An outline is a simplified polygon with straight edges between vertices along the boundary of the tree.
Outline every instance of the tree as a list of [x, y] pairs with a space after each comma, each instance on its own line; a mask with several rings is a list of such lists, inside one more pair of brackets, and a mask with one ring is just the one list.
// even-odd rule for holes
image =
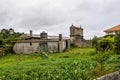
[[114, 48], [114, 36], [108, 36], [106, 37], [105, 37], [99, 41], [99, 47], [101, 51], [106, 51], [115, 49]]
[[3, 40], [0, 39], [0, 47], [4, 46], [3, 45]]
[[21, 33], [17, 33], [13, 31], [15, 30], [11, 28], [9, 29], [2, 29], [0, 35], [0, 47], [4, 48], [6, 54], [13, 53], [14, 53], [13, 50], [13, 48], [15, 41], [20, 40], [20, 37]]
[[9, 34], [14, 34], [14, 32], [15, 34], [14, 29], [10, 28], [9, 30]]
[[9, 34], [9, 30], [7, 29], [2, 29], [1, 32], [3, 34], [4, 38], [8, 38]]
[[115, 36], [115, 52], [118, 54], [120, 54], [120, 32], [117, 32]]
[[98, 39], [95, 35], [94, 38], [92, 40], [92, 45], [97, 51], [98, 49]]
[[3, 47], [3, 36], [0, 32], [0, 47]]

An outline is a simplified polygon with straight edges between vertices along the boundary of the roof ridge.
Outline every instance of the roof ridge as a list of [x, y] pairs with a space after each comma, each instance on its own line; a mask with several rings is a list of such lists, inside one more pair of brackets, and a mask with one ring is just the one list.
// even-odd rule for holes
[[115, 26], [114, 26], [103, 31], [105, 32], [109, 32], [120, 31], [120, 24]]

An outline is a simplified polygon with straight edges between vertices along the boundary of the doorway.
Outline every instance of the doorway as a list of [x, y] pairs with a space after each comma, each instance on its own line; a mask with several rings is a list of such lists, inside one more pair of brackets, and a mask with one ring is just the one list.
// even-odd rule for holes
[[48, 47], [47, 44], [48, 43], [40, 43], [40, 51], [43, 52], [47, 52]]

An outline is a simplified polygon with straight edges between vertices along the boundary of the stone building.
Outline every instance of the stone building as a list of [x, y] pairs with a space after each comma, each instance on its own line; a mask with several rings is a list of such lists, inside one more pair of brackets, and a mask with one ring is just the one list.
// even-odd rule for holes
[[70, 38], [71, 44], [75, 45], [73, 46], [82, 47], [91, 47], [92, 45], [92, 44], [91, 40], [85, 40], [84, 37], [83, 33], [83, 29], [80, 25], [80, 27], [77, 27], [73, 25], [71, 25], [70, 28]]
[[24, 53], [28, 54], [36, 52], [51, 52], [49, 53], [58, 52], [62, 52], [68, 50], [70, 47], [70, 42], [69, 38], [65, 37], [62, 37], [62, 34], [59, 34], [59, 36], [50, 36], [45, 32], [40, 33], [40, 35], [36, 35], [32, 34], [32, 32], [31, 30], [29, 35], [26, 34], [21, 36], [22, 38], [22, 40], [16, 42], [13, 48], [16, 53], [21, 53], [26, 54]]

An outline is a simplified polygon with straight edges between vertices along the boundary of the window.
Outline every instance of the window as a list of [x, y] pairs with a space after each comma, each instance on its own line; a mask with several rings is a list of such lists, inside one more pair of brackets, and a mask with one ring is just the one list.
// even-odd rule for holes
[[71, 34], [74, 34], [74, 29], [72, 29], [71, 32]]
[[30, 42], [30, 46], [32, 46], [32, 42]]

